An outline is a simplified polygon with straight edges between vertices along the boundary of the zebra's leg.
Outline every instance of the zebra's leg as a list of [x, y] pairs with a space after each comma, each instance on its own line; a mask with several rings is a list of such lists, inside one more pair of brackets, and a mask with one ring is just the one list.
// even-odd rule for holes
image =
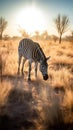
[[18, 67], [18, 71], [17, 73], [19, 76], [20, 72], [20, 67], [22, 56], [23, 55], [19, 55]]
[[23, 59], [22, 68], [21, 70], [22, 74], [23, 75], [24, 75], [23, 68], [24, 70], [24, 66], [26, 59]]
[[37, 72], [38, 62], [35, 62], [35, 76], [37, 79]]
[[29, 66], [28, 77], [28, 81], [32, 80], [31, 79], [30, 77], [31, 73], [31, 62], [29, 62]]

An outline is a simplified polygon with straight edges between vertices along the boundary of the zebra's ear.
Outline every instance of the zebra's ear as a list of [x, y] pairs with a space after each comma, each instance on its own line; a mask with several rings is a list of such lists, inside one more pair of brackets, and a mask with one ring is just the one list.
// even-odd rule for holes
[[50, 56], [45, 59], [48, 60], [49, 60], [51, 56]]

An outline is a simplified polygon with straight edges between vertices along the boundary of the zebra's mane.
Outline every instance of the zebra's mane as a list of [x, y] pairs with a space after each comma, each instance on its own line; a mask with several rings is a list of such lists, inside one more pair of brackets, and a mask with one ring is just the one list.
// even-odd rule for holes
[[43, 58], [40, 60], [44, 61], [46, 58], [46, 57], [42, 49], [39, 44], [40, 43], [35, 42], [35, 43], [37, 46], [37, 51], [38, 51], [40, 56], [42, 56], [39, 58]]

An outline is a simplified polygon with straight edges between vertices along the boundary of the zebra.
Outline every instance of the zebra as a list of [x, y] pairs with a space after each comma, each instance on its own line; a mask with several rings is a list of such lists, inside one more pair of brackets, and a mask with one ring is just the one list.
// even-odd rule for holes
[[48, 78], [48, 66], [47, 61], [50, 57], [50, 56], [46, 58], [46, 57], [42, 49], [39, 44], [40, 43], [35, 42], [32, 40], [28, 38], [23, 38], [25, 39], [20, 40], [18, 48], [18, 58], [19, 56], [18, 65], [18, 74], [20, 74], [20, 66], [22, 57], [24, 57], [21, 70], [22, 74], [23, 75], [24, 75], [23, 71], [25, 62], [27, 59], [29, 64], [28, 75], [28, 80], [31, 80], [31, 65], [33, 61], [35, 64], [35, 77], [37, 77], [37, 67], [39, 62], [39, 69], [42, 74], [44, 80], [47, 80]]

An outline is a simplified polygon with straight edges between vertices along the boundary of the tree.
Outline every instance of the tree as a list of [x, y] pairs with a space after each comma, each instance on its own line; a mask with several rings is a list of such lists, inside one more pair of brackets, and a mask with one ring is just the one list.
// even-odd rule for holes
[[66, 15], [60, 16], [62, 15], [58, 14], [57, 18], [54, 20], [58, 34], [59, 34], [59, 43], [61, 43], [62, 35], [66, 32], [68, 31], [69, 27], [69, 19]]
[[35, 36], [36, 40], [38, 40], [40, 35], [39, 32], [40, 31], [35, 31]]
[[55, 43], [58, 39], [58, 37], [56, 35], [52, 35], [51, 37], [54, 41]]
[[17, 26], [20, 28], [18, 30], [21, 35], [21, 36], [26, 38], [30, 36], [29, 35], [25, 30], [25, 29], [20, 26]]
[[7, 26], [7, 22], [8, 23], [3, 17], [0, 17], [0, 38], [2, 41], [3, 33], [4, 31]]
[[44, 31], [41, 35], [42, 39], [47, 40], [49, 37], [49, 35], [47, 31]]
[[3, 35], [3, 37], [4, 40], [9, 40], [10, 38], [11, 37], [7, 34]]

